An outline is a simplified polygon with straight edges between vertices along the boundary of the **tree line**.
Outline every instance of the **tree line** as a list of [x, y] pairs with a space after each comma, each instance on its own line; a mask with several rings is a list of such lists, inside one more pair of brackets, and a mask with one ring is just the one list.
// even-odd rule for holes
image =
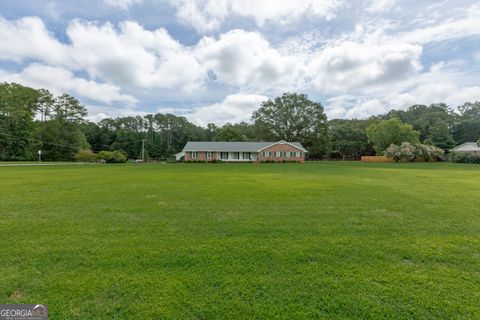
[[392, 110], [385, 114], [362, 119], [336, 119], [328, 120], [323, 107], [320, 103], [312, 101], [304, 94], [286, 93], [279, 97], [263, 102], [253, 114], [251, 123], [242, 122], [220, 126], [213, 124], [202, 127], [189, 122], [185, 117], [159, 113], [142, 116], [133, 116], [104, 119], [97, 123], [87, 121], [87, 109], [74, 97], [67, 94], [56, 96], [44, 89], [37, 90], [14, 83], [0, 83], [0, 161], [33, 160], [37, 158], [37, 151], [42, 149], [42, 159], [47, 160], [73, 160], [79, 150], [91, 150], [96, 153], [103, 151], [119, 151], [131, 159], [141, 158], [143, 144], [146, 157], [150, 159], [166, 159], [180, 151], [187, 141], [276, 141], [280, 140], [301, 142], [309, 151], [308, 157], [312, 159], [357, 159], [363, 155], [382, 154], [392, 143], [398, 145], [403, 142], [433, 145], [446, 150], [467, 141], [477, 141], [480, 137], [480, 102], [466, 103], [454, 109], [444, 104], [414, 105], [406, 110]]

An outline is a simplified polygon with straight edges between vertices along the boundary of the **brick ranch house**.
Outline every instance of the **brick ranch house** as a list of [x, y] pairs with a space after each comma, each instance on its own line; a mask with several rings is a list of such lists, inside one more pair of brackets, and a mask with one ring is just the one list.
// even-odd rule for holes
[[227, 162], [249, 162], [272, 161], [279, 162], [284, 161], [291, 161], [304, 162], [306, 150], [299, 142], [293, 142], [279, 141], [277, 142], [187, 142], [182, 152], [178, 154], [184, 157], [184, 161], [200, 160], [204, 161], [219, 160]]

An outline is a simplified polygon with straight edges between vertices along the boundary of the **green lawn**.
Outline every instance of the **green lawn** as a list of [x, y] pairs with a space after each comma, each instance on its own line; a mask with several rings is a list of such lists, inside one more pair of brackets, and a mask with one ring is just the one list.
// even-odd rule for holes
[[326, 162], [301, 164], [149, 164], [25, 167], [0, 167], [0, 303], [48, 303], [51, 319], [294, 319], [480, 319], [480, 166], [471, 165], [410, 163], [388, 164]]

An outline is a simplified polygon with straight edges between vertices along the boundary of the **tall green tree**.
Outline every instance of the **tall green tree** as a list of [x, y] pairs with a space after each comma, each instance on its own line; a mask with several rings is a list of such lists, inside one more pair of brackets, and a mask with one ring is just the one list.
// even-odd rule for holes
[[229, 124], [221, 128], [216, 135], [214, 140], [217, 141], [246, 141], [247, 137], [242, 133], [240, 129]]
[[388, 148], [392, 144], [399, 145], [403, 142], [407, 142], [411, 144], [419, 143], [419, 132], [415, 130], [411, 125], [403, 123], [397, 118], [387, 120], [383, 120], [376, 124], [370, 125], [366, 130], [369, 141], [373, 144], [375, 150], [379, 155]]
[[25, 87], [15, 83], [0, 83], [0, 160], [28, 160], [33, 158], [32, 149], [32, 135], [35, 125], [34, 118], [37, 108], [37, 103], [40, 95], [38, 91], [31, 88]]
[[327, 118], [324, 112], [323, 106], [319, 103], [310, 100], [307, 95], [292, 93], [285, 93], [280, 97], [262, 103], [260, 108], [253, 113], [252, 117], [259, 139], [266, 140], [274, 140], [297, 141], [302, 143], [309, 151], [309, 157], [322, 157], [327, 151], [329, 140]]
[[37, 123], [36, 129], [34, 135], [35, 139], [41, 142], [38, 147], [43, 151], [42, 156], [45, 160], [68, 161], [73, 160], [76, 152], [80, 149], [85, 149], [90, 147], [82, 130], [82, 126], [86, 120], [87, 112], [86, 107], [79, 102], [76, 98], [66, 94], [64, 94], [54, 99], [53, 103], [46, 116], [46, 121]]
[[458, 118], [457, 116], [454, 123], [452, 130], [452, 134], [457, 143], [460, 144], [467, 142], [472, 142], [477, 141], [480, 137], [480, 100], [472, 103], [470, 102], [465, 103], [457, 108], [459, 112]]
[[341, 154], [343, 158], [356, 159], [358, 158], [367, 151], [368, 139], [365, 130], [358, 128], [355, 124], [355, 120], [342, 120], [336, 119], [329, 122], [330, 130], [330, 136], [331, 140], [330, 145], [331, 152], [337, 152]]

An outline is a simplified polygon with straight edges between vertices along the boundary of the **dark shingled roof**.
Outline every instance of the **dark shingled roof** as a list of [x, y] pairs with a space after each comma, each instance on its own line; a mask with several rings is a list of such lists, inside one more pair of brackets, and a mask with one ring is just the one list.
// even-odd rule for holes
[[206, 151], [229, 152], [257, 152], [269, 146], [279, 143], [286, 143], [294, 146], [304, 151], [306, 151], [303, 147], [300, 142], [286, 142], [282, 141], [276, 142], [215, 142], [195, 141], [193, 142], [189, 141], [185, 146], [182, 151], [184, 152], [189, 151]]

